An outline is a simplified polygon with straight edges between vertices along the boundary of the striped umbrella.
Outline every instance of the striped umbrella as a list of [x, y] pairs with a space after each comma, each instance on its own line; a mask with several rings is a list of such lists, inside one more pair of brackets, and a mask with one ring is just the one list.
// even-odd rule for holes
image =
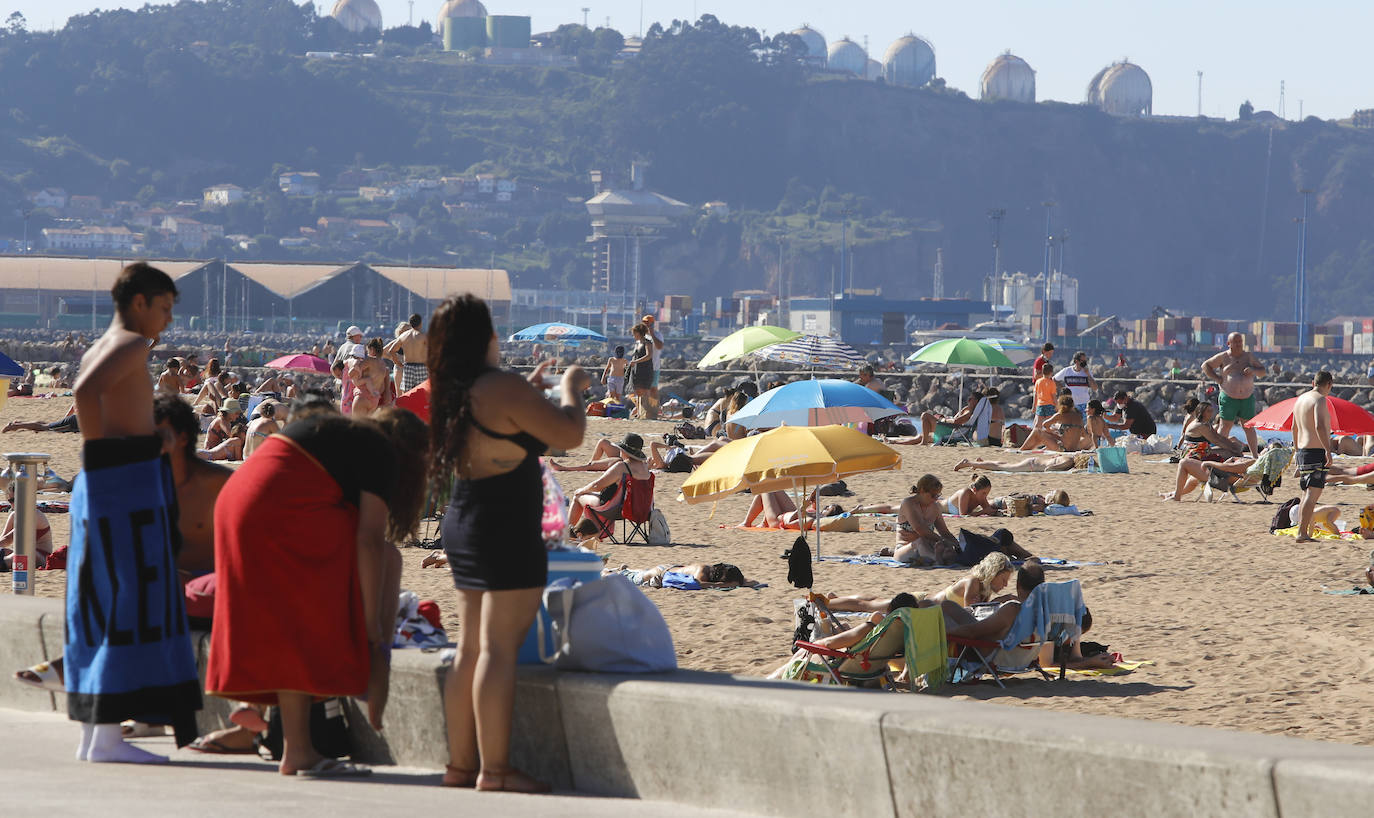
[[979, 341], [1000, 351], [1010, 360], [1017, 365], [1026, 363], [1036, 358], [1038, 353], [1023, 343], [1009, 339], [997, 338], [979, 339]]
[[866, 363], [864, 356], [851, 346], [838, 339], [814, 335], [804, 335], [799, 338], [763, 348], [754, 352], [754, 356], [762, 359], [797, 364], [813, 369], [852, 370]]
[[547, 322], [527, 327], [511, 335], [508, 340], [512, 342], [545, 342], [559, 344], [575, 345], [583, 341], [594, 341], [603, 342], [607, 340], [601, 333], [582, 327], [561, 322]]

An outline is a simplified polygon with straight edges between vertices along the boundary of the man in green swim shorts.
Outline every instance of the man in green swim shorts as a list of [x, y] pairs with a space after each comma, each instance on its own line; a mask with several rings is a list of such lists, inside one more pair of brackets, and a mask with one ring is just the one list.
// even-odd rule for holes
[[[1254, 393], [1256, 376], [1265, 373], [1265, 367], [1251, 352], [1245, 349], [1245, 338], [1240, 332], [1233, 332], [1228, 337], [1226, 350], [1206, 360], [1202, 366], [1204, 376], [1220, 385], [1219, 411], [1220, 425], [1218, 431], [1224, 436], [1229, 436], [1233, 423], [1249, 421], [1256, 413]], [[1244, 427], [1247, 443], [1253, 457], [1258, 457], [1259, 447], [1257, 435], [1253, 428]]]

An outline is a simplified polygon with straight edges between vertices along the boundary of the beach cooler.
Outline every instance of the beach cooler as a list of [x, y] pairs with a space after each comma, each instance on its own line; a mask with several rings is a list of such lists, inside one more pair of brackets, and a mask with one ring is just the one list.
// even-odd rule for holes
[[[579, 582], [590, 582], [599, 578], [604, 564], [598, 554], [574, 551], [548, 551], [548, 582], [567, 577]], [[538, 647], [539, 623], [543, 622], [545, 654], [551, 656], [556, 652], [551, 621], [546, 609], [541, 605], [537, 615], [537, 620], [530, 628], [516, 658], [518, 664], [542, 664]]]

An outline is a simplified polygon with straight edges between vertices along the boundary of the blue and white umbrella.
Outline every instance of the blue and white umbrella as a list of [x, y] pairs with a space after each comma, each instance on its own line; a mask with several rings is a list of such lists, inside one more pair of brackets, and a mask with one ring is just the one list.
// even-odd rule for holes
[[6, 355], [0, 351], [0, 377], [21, 377], [25, 374], [24, 368]]
[[606, 336], [587, 328], [560, 322], [547, 322], [527, 327], [511, 335], [508, 340], [514, 342], [536, 342], [573, 345], [585, 341], [593, 341], [606, 342]]
[[804, 335], [799, 338], [765, 347], [753, 353], [756, 358], [796, 364], [813, 369], [851, 370], [863, 365], [868, 361], [854, 348], [840, 340], [824, 336]]
[[728, 422], [748, 428], [774, 428], [782, 426], [817, 426], [866, 422], [906, 413], [903, 409], [876, 392], [854, 382], [832, 379], [814, 379], [790, 383], [764, 392], [728, 418]]

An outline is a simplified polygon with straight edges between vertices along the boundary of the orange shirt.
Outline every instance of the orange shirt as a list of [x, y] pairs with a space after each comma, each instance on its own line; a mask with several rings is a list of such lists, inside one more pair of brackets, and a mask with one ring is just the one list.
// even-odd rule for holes
[[1034, 389], [1035, 401], [1036, 406], [1047, 405], [1054, 405], [1056, 401], [1058, 389], [1058, 383], [1050, 377], [1043, 376], [1036, 380]]

